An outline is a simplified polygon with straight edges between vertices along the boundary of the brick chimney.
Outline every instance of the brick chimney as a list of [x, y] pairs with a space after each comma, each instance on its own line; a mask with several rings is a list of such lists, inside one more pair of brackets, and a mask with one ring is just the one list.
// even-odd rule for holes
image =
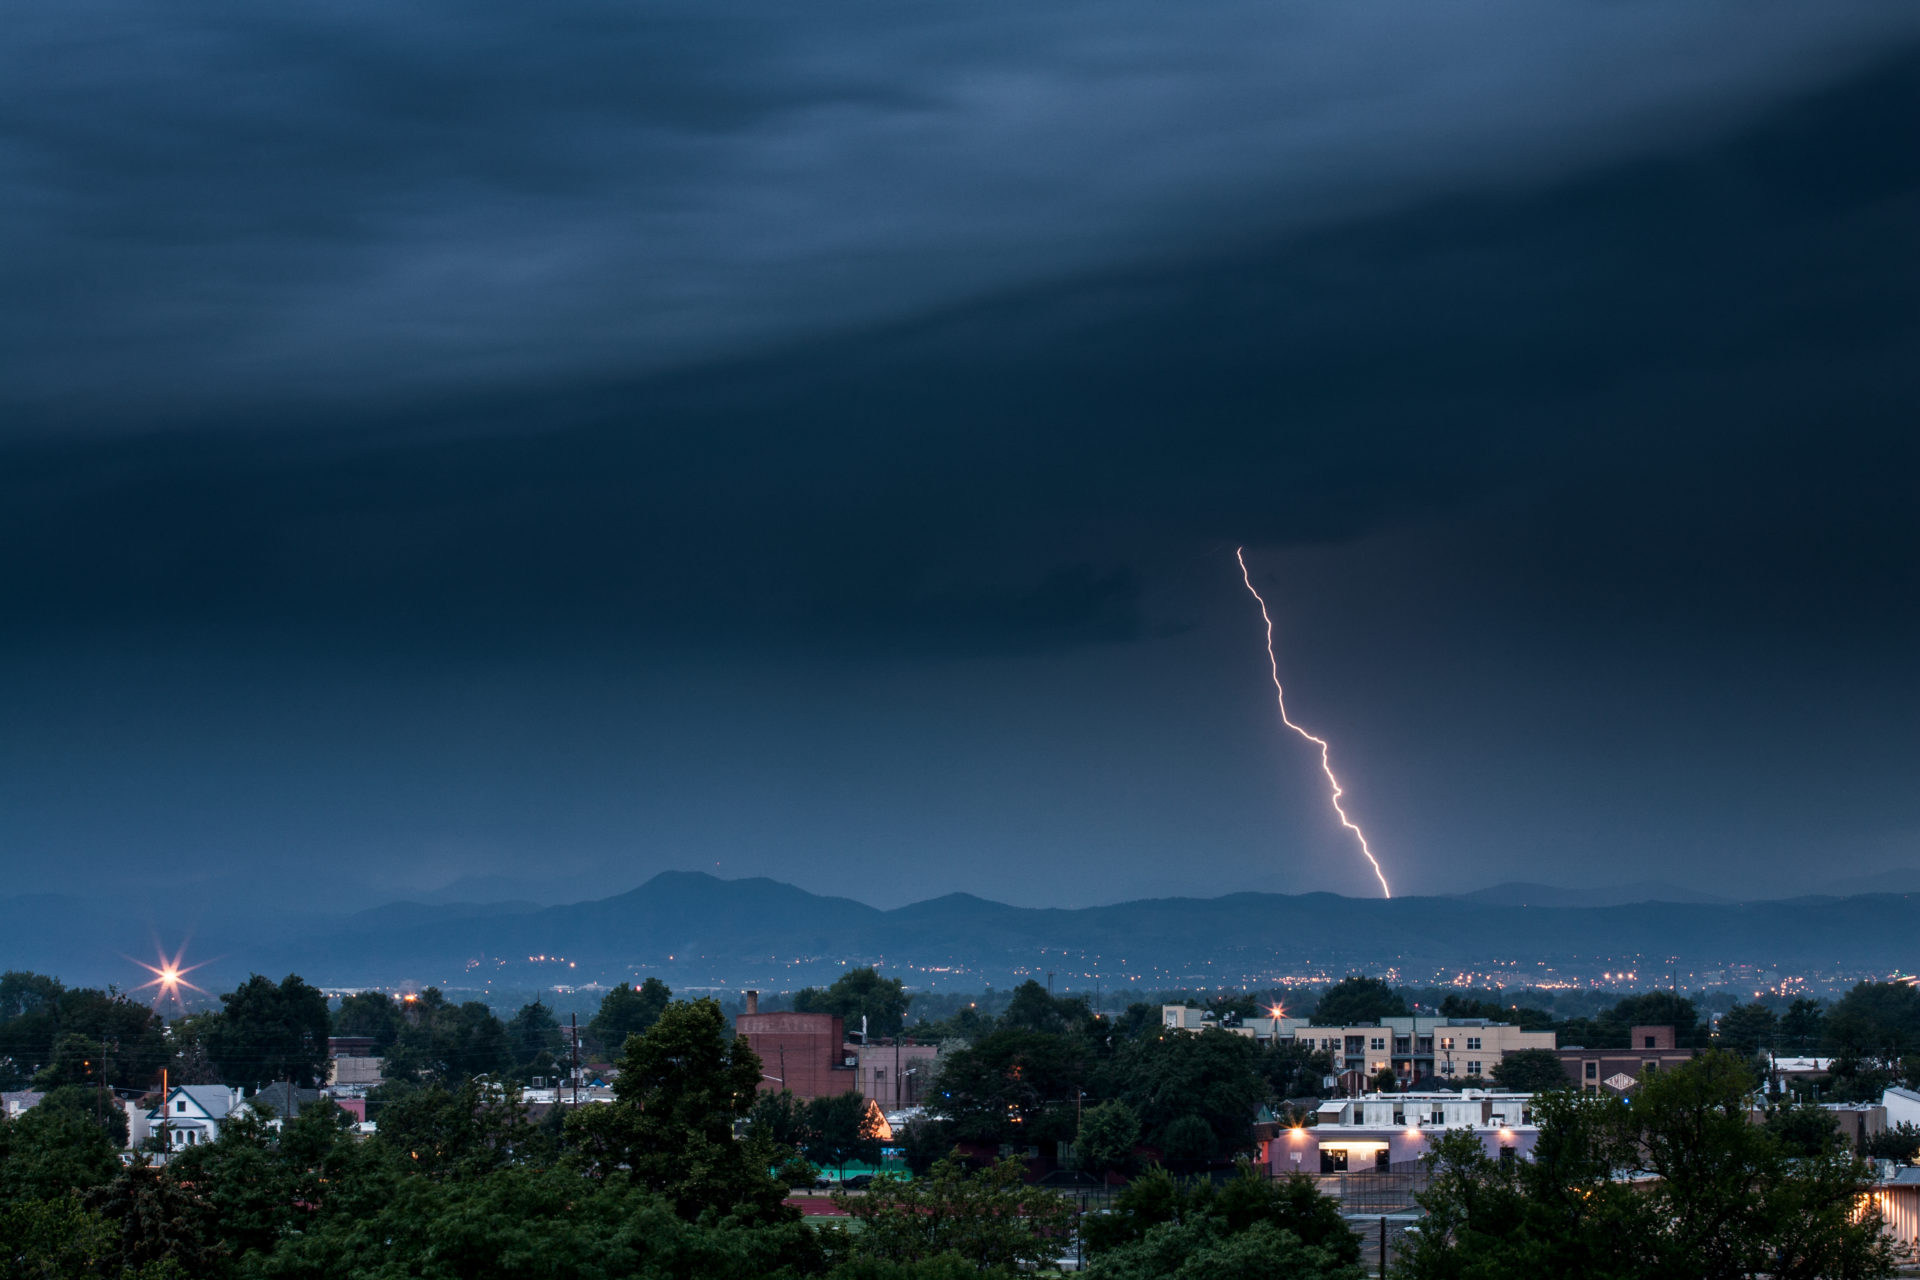
[[749, 1015], [758, 1014], [758, 990], [746, 990], [745, 995], [745, 1013]]

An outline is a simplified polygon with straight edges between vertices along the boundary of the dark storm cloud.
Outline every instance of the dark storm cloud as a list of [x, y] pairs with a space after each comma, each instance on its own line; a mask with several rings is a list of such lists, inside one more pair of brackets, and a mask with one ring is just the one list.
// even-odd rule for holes
[[[1832, 85], [1785, 98], [1686, 147], [1661, 146], [1554, 180], [1435, 197], [1329, 228], [1004, 290], [995, 296], [650, 377], [534, 378], [484, 393], [282, 406], [272, 416], [121, 438], [88, 433], [16, 440], [0, 482], [11, 634], [150, 625], [341, 632], [375, 644], [546, 643], [554, 636], [751, 635], [753, 644], [858, 641], [989, 651], [1129, 639], [1170, 620], [1144, 617], [1132, 558], [1224, 539], [1307, 544], [1468, 514], [1472, 573], [1506, 573], [1589, 608], [1684, 613], [1725, 626], [1914, 621], [1914, 349], [1920, 259], [1920, 63], [1897, 52]], [[758, 113], [709, 119], [705, 128], [750, 128]]]
[[494, 3], [253, 8], [188, 3], [159, 11], [103, 0], [17, 14], [0, 59], [0, 243], [5, 243], [4, 394], [15, 430], [138, 426], [248, 411], [259, 427], [314, 399], [350, 412], [366, 397], [585, 374], [623, 376], [979, 298], [1068, 273], [1187, 253], [1197, 242], [1259, 238], [1480, 185], [1533, 181], [1700, 134], [1843, 71], [1920, 24], [1910, 6], [1593, 5], [1552, 10], [1515, 3], [1295, 7], [1237, 2], [1184, 10], [1143, 2], [981, 7], [559, 3], [538, 11]]

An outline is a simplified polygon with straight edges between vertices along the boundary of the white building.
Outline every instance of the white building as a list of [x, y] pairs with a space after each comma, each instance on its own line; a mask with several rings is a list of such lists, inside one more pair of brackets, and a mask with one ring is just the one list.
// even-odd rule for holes
[[1277, 1175], [1295, 1172], [1331, 1174], [1389, 1170], [1393, 1165], [1407, 1166], [1430, 1154], [1433, 1142], [1450, 1131], [1473, 1133], [1489, 1156], [1497, 1158], [1530, 1158], [1538, 1134], [1529, 1093], [1469, 1089], [1456, 1093], [1449, 1091], [1371, 1094], [1356, 1099], [1332, 1100], [1320, 1105], [1315, 1125], [1284, 1127], [1270, 1144], [1270, 1168]]
[[129, 1108], [129, 1143], [136, 1146], [153, 1134], [164, 1134], [169, 1149], [176, 1150], [217, 1140], [221, 1127], [243, 1103], [240, 1091], [217, 1085], [182, 1085], [171, 1088], [161, 1106], [142, 1112], [135, 1106]]
[[1490, 1020], [1411, 1016], [1385, 1017], [1375, 1024], [1320, 1027], [1303, 1018], [1267, 1017], [1217, 1019], [1213, 1011], [1182, 1005], [1162, 1005], [1163, 1027], [1194, 1032], [1214, 1027], [1263, 1042], [1288, 1041], [1330, 1054], [1335, 1073], [1356, 1072], [1370, 1076], [1390, 1067], [1404, 1086], [1424, 1078], [1445, 1081], [1488, 1078], [1507, 1054], [1529, 1049], [1555, 1050], [1556, 1038], [1552, 1031], [1532, 1031]]
[[1920, 1126], [1920, 1092], [1900, 1087], [1890, 1087], [1883, 1092], [1882, 1105], [1885, 1109], [1885, 1123], [1888, 1128], [1894, 1128], [1904, 1123]]

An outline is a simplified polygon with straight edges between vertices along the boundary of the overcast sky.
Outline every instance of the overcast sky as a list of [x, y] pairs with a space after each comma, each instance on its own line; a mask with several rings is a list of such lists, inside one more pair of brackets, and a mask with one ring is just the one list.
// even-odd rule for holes
[[557, 901], [619, 891], [666, 867], [766, 875], [888, 906], [957, 889], [1031, 905], [1077, 905], [1151, 893], [1377, 889], [1331, 812], [1312, 751], [1278, 724], [1239, 544], [1272, 608], [1293, 717], [1322, 735], [1396, 892], [1661, 880], [1741, 897], [1920, 863], [1920, 442], [1920, 7], [1890, 3], [1028, 4], [333, 3], [301, 8], [76, 0], [15, 13], [0, 58], [0, 846], [9, 891], [139, 885], [159, 866], [277, 899], [296, 876], [369, 901], [477, 875], [540, 881]]

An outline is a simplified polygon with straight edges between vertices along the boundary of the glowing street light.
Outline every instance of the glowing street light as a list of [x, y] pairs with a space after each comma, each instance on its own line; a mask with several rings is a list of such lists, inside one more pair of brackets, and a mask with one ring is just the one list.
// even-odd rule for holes
[[153, 1002], [156, 1008], [168, 999], [185, 1007], [181, 991], [183, 987], [207, 995], [204, 989], [187, 980], [185, 975], [204, 965], [204, 961], [194, 965], [182, 965], [185, 943], [169, 958], [162, 949], [157, 952], [158, 964], [149, 964], [135, 959], [133, 963], [155, 975], [152, 980], [138, 985], [135, 990], [154, 989]]

